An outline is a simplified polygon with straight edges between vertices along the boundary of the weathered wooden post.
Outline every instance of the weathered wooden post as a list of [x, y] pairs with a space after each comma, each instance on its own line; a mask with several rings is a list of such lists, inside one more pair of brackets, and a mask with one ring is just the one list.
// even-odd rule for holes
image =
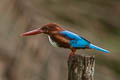
[[68, 80], [94, 80], [94, 76], [93, 78], [94, 74], [95, 62], [95, 57], [93, 56], [85, 56], [79, 55], [75, 55], [70, 57], [69, 56], [68, 65]]

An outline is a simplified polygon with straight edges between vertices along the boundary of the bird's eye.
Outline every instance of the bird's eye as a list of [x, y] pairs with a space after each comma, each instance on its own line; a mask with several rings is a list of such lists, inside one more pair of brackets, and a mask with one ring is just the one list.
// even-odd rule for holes
[[45, 29], [43, 30], [48, 30], [48, 26], [47, 26], [43, 28]]

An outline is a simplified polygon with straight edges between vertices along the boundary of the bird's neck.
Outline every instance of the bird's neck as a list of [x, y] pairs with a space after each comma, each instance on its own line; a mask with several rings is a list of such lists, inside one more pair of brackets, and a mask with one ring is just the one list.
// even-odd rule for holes
[[58, 47], [56, 42], [51, 39], [51, 36], [48, 35], [49, 43], [50, 41], [51, 45], [55, 46], [53, 47]]

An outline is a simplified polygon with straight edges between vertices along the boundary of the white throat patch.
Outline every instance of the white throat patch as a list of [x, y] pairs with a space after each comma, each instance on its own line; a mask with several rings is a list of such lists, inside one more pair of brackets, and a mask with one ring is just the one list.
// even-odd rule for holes
[[55, 47], [57, 47], [57, 43], [52, 40], [50, 36], [48, 36], [49, 42]]

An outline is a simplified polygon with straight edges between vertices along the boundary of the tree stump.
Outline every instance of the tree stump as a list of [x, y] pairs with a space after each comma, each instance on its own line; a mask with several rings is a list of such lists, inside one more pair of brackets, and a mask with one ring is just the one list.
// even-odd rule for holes
[[77, 55], [73, 55], [75, 56], [70, 56], [68, 62], [68, 80], [94, 80], [94, 76], [93, 78], [94, 74], [95, 62], [95, 57], [93, 56], [87, 56]]

